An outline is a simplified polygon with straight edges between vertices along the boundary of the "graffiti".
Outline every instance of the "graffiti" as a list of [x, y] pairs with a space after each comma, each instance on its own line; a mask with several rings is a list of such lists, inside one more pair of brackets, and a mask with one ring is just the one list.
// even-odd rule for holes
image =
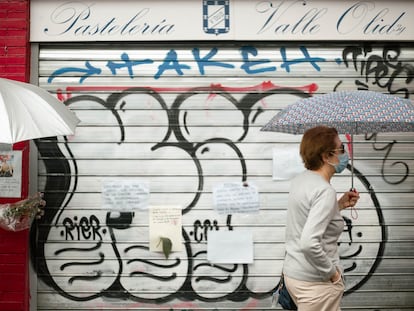
[[[136, 158], [125, 159], [101, 155], [105, 163], [88, 166], [76, 152], [89, 149], [88, 143], [52, 138], [36, 141], [48, 177], [43, 185], [48, 206], [52, 206], [38, 223], [35, 242], [36, 252], [35, 256], [38, 279], [68, 300], [88, 303], [100, 298], [104, 301], [111, 299], [131, 303], [136, 307], [168, 304], [169, 310], [190, 310], [198, 308], [198, 303], [239, 302], [254, 305], [271, 297], [279, 278], [281, 257], [274, 256], [253, 264], [212, 264], [207, 259], [206, 243], [210, 232], [221, 230], [235, 231], [251, 226], [267, 237], [263, 247], [283, 248], [283, 232], [274, 226], [269, 232], [266, 216], [276, 217], [277, 210], [272, 210], [265, 216], [244, 220], [235, 215], [213, 215], [209, 202], [211, 185], [219, 179], [222, 171], [229, 172], [227, 177], [243, 182], [249, 182], [257, 163], [248, 156], [246, 146], [257, 138], [258, 127], [274, 113], [268, 106], [282, 96], [290, 96], [292, 100], [311, 96], [318, 89], [315, 83], [299, 87], [282, 87], [269, 82], [246, 87], [225, 87], [219, 84], [196, 87], [156, 87], [69, 86], [59, 94], [69, 107], [81, 107], [87, 104], [96, 108], [98, 126], [111, 124], [111, 149], [114, 154], [135, 143], [143, 128], [155, 125], [158, 131], [151, 131], [151, 138], [138, 146], [141, 161], [132, 161], [119, 175], [160, 176], [161, 182], [178, 188], [151, 193], [155, 197], [165, 191], [168, 202], [177, 203], [174, 194], [179, 193], [179, 202], [183, 209], [183, 221], [182, 237], [184, 248], [182, 252], [172, 253], [169, 259], [164, 259], [149, 251], [147, 214], [139, 209], [133, 212], [84, 209], [83, 198], [99, 190], [82, 191], [82, 179], [101, 174], [91, 170], [105, 170], [105, 174], [118, 174], [118, 170], [108, 171], [112, 165], [121, 167], [120, 162]], [[191, 49], [192, 63], [186, 63], [178, 51], [173, 49], [166, 52], [160, 63], [150, 58], [139, 58], [127, 52], [121, 53], [119, 61], [108, 61], [105, 68], [96, 67], [91, 61], [85, 61], [85, 68], [65, 67], [55, 70], [50, 76], [48, 82], [68, 73], [77, 73], [80, 77], [79, 84], [106, 71], [115, 76], [124, 70], [129, 78], [139, 77], [139, 68], [156, 64], [151, 78], [158, 79], [171, 73], [180, 76], [190, 71], [207, 76], [210, 69], [239, 70], [248, 75], [278, 71], [292, 72], [297, 65], [305, 63], [315, 71], [323, 70], [320, 66], [326, 59], [312, 55], [307, 48], [299, 47], [294, 57], [289, 57], [289, 50], [282, 47], [277, 52], [283, 61], [276, 64], [269, 59], [261, 57], [258, 49], [248, 46], [239, 49], [240, 67], [216, 57], [221, 53], [219, 48], [211, 48], [206, 53], [197, 48]], [[354, 172], [358, 190], [366, 196], [361, 219], [353, 219], [348, 213], [343, 215], [345, 229], [338, 244], [341, 258], [347, 277], [346, 296], [362, 287], [374, 273], [383, 257], [387, 233], [380, 204], [372, 185], [365, 175], [355, 167], [348, 165], [347, 169]], [[374, 53], [369, 47], [345, 47], [343, 53], [343, 64], [349, 69], [354, 68], [362, 78], [354, 81], [358, 89], [367, 89], [372, 86], [381, 87], [388, 91], [408, 96], [408, 86], [401, 87], [401, 76], [408, 85], [413, 68], [398, 61], [399, 49], [386, 47], [381, 57]], [[376, 152], [384, 152], [381, 174], [388, 184], [401, 184], [409, 175], [408, 164], [401, 161], [394, 161], [390, 166], [402, 168], [404, 174], [393, 180], [385, 177], [390, 153], [396, 145], [395, 141], [383, 146], [373, 145]], [[178, 164], [161, 167], [158, 160], [167, 158], [176, 159]], [[377, 140], [374, 134], [365, 136], [366, 141]], [[161, 180], [166, 176], [174, 176], [174, 182]], [[269, 280], [264, 282], [257, 275], [269, 275]], [[181, 183], [186, 185], [184, 189], [177, 187]], [[335, 59], [336, 65], [340, 66], [342, 62]], [[206, 122], [200, 130], [199, 122]]]
[[[101, 228], [99, 220], [96, 216], [92, 215], [88, 218], [86, 217], [82, 217], [77, 224], [78, 217], [76, 215], [73, 220], [67, 217], [63, 221], [63, 225], [65, 229], [61, 231], [61, 236], [64, 236], [66, 241], [69, 240], [78, 240], [76, 241], [85, 240], [95, 240], [98, 238], [102, 241], [102, 236], [100, 232], [99, 232]], [[102, 232], [104, 235], [107, 231], [103, 228]]]
[[[101, 73], [103, 71], [102, 70], [91, 65], [89, 61], [85, 61], [85, 68], [74, 68], [70, 67], [59, 69], [54, 72], [54, 75], [57, 76], [62, 75], [69, 72], [74, 73], [79, 73], [84, 75], [80, 79], [80, 83], [81, 83], [87, 78], [93, 75], [97, 75]], [[51, 82], [52, 78], [49, 78], [49, 82]], [[109, 63], [108, 66], [109, 68]]]
[[[414, 74], [414, 66], [399, 59], [401, 52], [401, 48], [397, 45], [387, 45], [383, 48], [382, 53], [374, 52], [372, 46], [367, 44], [363, 46], [349, 46], [343, 50], [343, 59], [346, 67], [350, 67], [352, 62], [353, 68], [364, 78], [355, 80], [355, 85], [362, 90], [367, 90], [372, 86], [380, 87], [390, 94], [400, 94], [407, 98], [411, 95], [408, 86], [412, 81]], [[399, 184], [405, 181], [410, 172], [407, 163], [400, 161], [396, 161], [389, 165], [393, 167], [397, 166], [401, 167], [402, 174], [400, 178], [395, 180], [391, 180], [386, 175], [385, 168], [389, 160], [390, 154], [398, 141], [394, 140], [383, 147], [377, 147], [375, 144], [378, 134], [374, 133], [365, 135], [365, 140], [370, 141], [374, 140], [373, 147], [374, 151], [386, 151], [382, 164], [381, 173], [384, 181], [390, 184]], [[351, 62], [348, 60], [350, 56]], [[342, 82], [341, 80], [337, 86]]]
[[[183, 228], [184, 252], [174, 254], [164, 262], [152, 259], [148, 245], [144, 242], [119, 243], [118, 239], [127, 236], [140, 237], [139, 241], [145, 240], [148, 228], [141, 225], [144, 216], [139, 211], [101, 214], [102, 212], [91, 215], [71, 212], [64, 206], [62, 214], [48, 215], [43, 222], [52, 224], [48, 230], [39, 232], [39, 258], [44, 261], [40, 266], [49, 269], [38, 271], [44, 282], [68, 299], [79, 301], [86, 301], [101, 297], [108, 297], [155, 304], [165, 303], [175, 299], [196, 300], [207, 302], [230, 301], [246, 301], [251, 298], [262, 299], [270, 296], [277, 283], [277, 279], [258, 290], [253, 286], [254, 266], [237, 264], [229, 265], [216, 265], [208, 262], [205, 245], [212, 230], [237, 230], [232, 222], [232, 215], [227, 215], [226, 219], [195, 219], [190, 229]], [[243, 153], [236, 143], [248, 138], [252, 122], [256, 122], [264, 111], [256, 106], [268, 97], [288, 93], [292, 96], [299, 97], [309, 96], [309, 92], [305, 92], [300, 89], [275, 87], [260, 93], [249, 93], [237, 98], [223, 88], [218, 92], [216, 87], [202, 89], [205, 93], [226, 99], [240, 115], [240, 126], [242, 130], [238, 136], [231, 139], [220, 137], [207, 138], [201, 142], [195, 142], [190, 139], [193, 129], [189, 123], [191, 117], [185, 107], [199, 92], [201, 88], [190, 90], [177, 96], [169, 109], [161, 94], [147, 88], [131, 88], [110, 94], [104, 102], [97, 96], [87, 95], [72, 96], [65, 102], [69, 105], [75, 105], [86, 100], [98, 103], [110, 111], [121, 129], [122, 135], [118, 144], [122, 145], [127, 135], [127, 128], [122, 120], [125, 116], [129, 102], [128, 98], [136, 93], [150, 95], [166, 112], [168, 125], [161, 140], [153, 145], [150, 152], [156, 152], [164, 148], [171, 148], [183, 151], [192, 161], [197, 173], [197, 180], [193, 196], [183, 208], [183, 215], [190, 215], [201, 199], [205, 188], [205, 171], [202, 160], [206, 156], [212, 157], [218, 145], [235, 154], [239, 163], [238, 174], [243, 182], [248, 180], [248, 165]], [[348, 272], [356, 271], [357, 275], [367, 268], [358, 265], [358, 256], [369, 257], [368, 252], [364, 247], [362, 231], [354, 232], [355, 224], [348, 218], [344, 218], [347, 226], [343, 239], [340, 243], [341, 257]], [[68, 165], [68, 161], [77, 163], [76, 158], [65, 160], [54, 160], [58, 163], [48, 163], [55, 167], [62, 167], [63, 173], [59, 181], [55, 180], [56, 176], [46, 183], [46, 194], [52, 183], [66, 185], [66, 192], [74, 192], [69, 187], [71, 175], [67, 170], [70, 166], [79, 168], [79, 164]], [[348, 292], [361, 285], [369, 276], [363, 274], [349, 282]], [[40, 140], [37, 145], [41, 154], [46, 157], [51, 152], [61, 153], [57, 145], [54, 150], [49, 146], [43, 148]], [[48, 240], [59, 235], [66, 241], [62, 245], [48, 244]], [[374, 204], [370, 212], [378, 219], [382, 218], [379, 206]], [[64, 201], [62, 197], [55, 197], [46, 197], [50, 204], [56, 205]], [[56, 278], [48, 272], [56, 269], [66, 272], [65, 277]], [[89, 254], [83, 261], [67, 259], [78, 253]], [[42, 256], [42, 252], [53, 252], [54, 257], [53, 263]], [[213, 286], [217, 294], [206, 293], [205, 289]], [[372, 266], [381, 256], [373, 257]], [[381, 254], [384, 235], [379, 246]], [[95, 244], [85, 244], [78, 242], [88, 241]], [[122, 103], [122, 114], [117, 106]], [[360, 188], [370, 186], [361, 184]], [[60, 263], [55, 269], [52, 265]], [[115, 262], [108, 258], [116, 258]]]
[[[164, 58], [157, 66], [152, 69], [156, 70], [152, 77], [156, 80], [171, 73], [182, 77], [187, 72], [193, 76], [195, 70], [201, 76], [207, 75], [206, 67], [217, 67], [232, 70], [236, 69], [234, 64], [226, 62], [214, 60], [215, 57], [219, 58], [221, 50], [214, 46], [203, 57], [199, 48], [192, 48], [191, 53], [193, 58], [191, 62], [182, 55], [176, 50], [172, 49], [167, 52]], [[272, 63], [272, 59], [256, 59], [255, 57], [259, 55], [258, 49], [252, 46], [242, 46], [239, 51], [241, 59], [240, 69], [247, 75], [254, 75], [268, 72], [273, 72], [277, 70], [276, 65], [261, 67], [261, 66]], [[124, 52], [120, 54], [120, 62], [110, 61], [107, 62], [106, 67], [114, 77], [122, 70], [127, 69], [128, 75], [131, 79], [139, 77], [140, 75], [137, 67], [141, 66], [145, 68], [146, 65], [156, 64], [157, 60], [148, 58], [142, 59], [132, 59], [128, 53]], [[302, 46], [298, 48], [304, 57], [290, 58], [287, 47], [281, 47], [279, 51], [282, 61], [279, 67], [289, 73], [294, 65], [309, 63], [313, 70], [320, 71], [321, 69], [318, 63], [326, 62], [326, 58], [311, 56], [307, 48]], [[100, 68], [91, 64], [91, 61], [85, 61], [85, 67], [65, 67], [54, 71], [48, 78], [48, 83], [52, 83], [54, 79], [60, 76], [71, 73], [78, 73], [82, 74], [79, 83], [83, 83], [87, 78], [105, 73], [105, 68]], [[196, 69], [191, 66], [192, 61], [196, 63], [197, 67]]]
[[194, 236], [195, 241], [199, 243], [202, 241], [207, 241], [208, 237], [208, 231], [215, 230], [219, 230], [217, 219], [212, 222], [209, 220], [205, 220], [202, 224], [200, 220], [197, 220], [194, 224], [194, 230], [190, 232], [191, 237], [193, 234]]
[[[380, 237], [381, 242], [379, 244], [377, 249], [376, 258], [372, 263], [368, 271], [359, 281], [351, 280], [347, 280], [347, 285], [352, 287], [344, 293], [347, 295], [361, 288], [368, 279], [374, 272], [380, 263], [379, 259], [383, 256], [387, 239], [387, 231], [384, 225], [384, 217], [380, 205], [380, 203], [368, 179], [357, 169], [353, 167], [355, 175], [361, 183], [362, 187], [367, 190], [372, 202], [375, 207], [378, 224], [381, 228]], [[362, 246], [355, 242], [363, 238], [363, 232], [358, 230], [354, 235], [353, 222], [349, 217], [344, 217], [345, 225], [344, 233], [348, 233], [348, 240], [346, 238], [339, 243], [341, 263], [347, 271], [361, 271], [361, 267], [359, 267], [355, 260], [359, 256], [365, 252]], [[348, 169], [351, 169], [351, 165], [348, 164]], [[346, 241], [346, 243], [342, 242]]]
[[381, 174], [385, 182], [389, 184], [393, 184], [397, 185], [405, 181], [409, 177], [410, 172], [408, 164], [402, 161], [395, 161], [388, 165], [388, 167], [396, 167], [396, 166], [400, 167], [402, 172], [401, 177], [397, 177], [395, 180], [391, 180], [387, 175], [385, 171], [387, 163], [389, 163], [389, 157], [392, 150], [397, 141], [395, 140], [389, 143], [382, 147], [378, 147], [376, 144], [378, 134], [374, 134], [370, 135], [365, 135], [365, 140], [370, 141], [374, 140], [373, 147], [375, 151], [386, 151], [385, 155], [382, 161]]
[[[277, 283], [272, 283], [265, 292], [256, 292], [248, 287], [249, 268], [245, 265], [213, 265], [207, 262], [205, 247], [201, 242], [206, 242], [210, 230], [233, 230], [230, 214], [221, 224], [218, 220], [198, 219], [194, 221], [193, 229], [188, 234], [183, 229], [183, 235], [186, 251], [162, 265], [148, 258], [149, 250], [145, 244], [130, 243], [124, 246], [117, 243], [117, 236], [128, 230], [128, 236], [147, 236], [136, 223], [141, 218], [137, 211], [135, 214], [122, 212], [118, 215], [107, 214], [104, 218], [100, 215], [88, 215], [78, 214], [69, 217], [64, 207], [62, 214], [48, 214], [44, 221], [53, 225], [48, 230], [40, 232], [41, 249], [40, 253], [53, 251], [55, 262], [59, 262], [58, 270], [65, 270], [67, 276], [57, 279], [45, 271], [45, 282], [64, 296], [72, 300], [85, 301], [101, 296], [114, 297], [139, 301], [159, 303], [178, 298], [193, 299], [204, 301], [243, 300], [253, 297], [264, 297], [270, 295]], [[236, 154], [239, 162], [242, 182], [247, 179], [247, 166], [242, 153], [235, 142], [243, 140], [249, 130], [250, 115], [254, 112], [252, 107], [265, 97], [284, 93], [288, 91], [302, 97], [309, 94], [299, 90], [276, 87], [261, 94], [248, 94], [240, 100], [236, 100], [230, 93], [223, 91], [213, 94], [227, 99], [235, 105], [236, 111], [242, 112], [241, 124], [243, 129], [236, 141], [223, 138], [211, 138], [197, 144], [189, 140], [190, 126], [182, 118], [185, 110], [180, 107], [198, 93], [193, 90], [178, 96], [169, 111], [161, 95], [144, 88], [134, 88], [111, 94], [105, 102], [91, 96], [74, 96], [66, 101], [70, 106], [87, 99], [96, 101], [112, 112], [122, 129], [121, 145], [126, 133], [119, 110], [114, 108], [120, 103], [128, 103], [128, 96], [137, 92], [151, 95], [167, 112], [170, 125], [163, 139], [151, 147], [152, 153], [164, 148], [177, 148], [189, 155], [195, 165], [198, 177], [197, 187], [193, 198], [183, 209], [183, 214], [188, 214], [197, 204], [204, 189], [204, 177], [201, 157], [211, 153], [214, 145], [226, 146]], [[70, 188], [70, 166], [79, 167], [75, 164], [69, 165], [70, 160], [57, 161], [63, 164], [47, 162], [54, 167], [61, 167], [64, 173], [60, 179], [56, 176], [46, 183], [46, 191], [57, 184], [63, 185], [67, 192], [73, 192]], [[61, 153], [58, 146], [52, 149], [38, 141], [39, 151], [45, 156], [51, 152], [55, 155]], [[86, 262], [74, 261], [66, 259], [79, 252], [89, 252]], [[46, 241], [59, 233], [67, 243], [63, 245], [51, 245]], [[219, 294], [205, 296], [203, 289], [214, 284]], [[146, 294], [150, 283], [155, 288], [165, 288], [166, 294], [161, 291], [157, 294]], [[61, 204], [65, 199], [58, 197], [47, 197], [49, 204]], [[99, 243], [93, 247], [77, 243], [86, 239]], [[201, 250], [191, 247], [190, 237], [201, 246]], [[117, 258], [117, 267], [114, 271], [114, 264], [106, 258]], [[76, 290], [81, 288], [89, 294], [75, 294]], [[53, 264], [45, 259], [43, 267], [48, 267]], [[111, 272], [111, 277], [104, 277], [104, 271]], [[144, 281], [138, 283], [134, 280], [137, 276]], [[168, 142], [173, 137], [179, 142]], [[213, 89], [207, 88], [203, 91], [209, 92]], [[58, 219], [62, 218], [62, 226]], [[141, 271], [147, 271], [144, 275]]]
[[[388, 45], [383, 48], [382, 55], [378, 55], [375, 51], [374, 53], [371, 45], [364, 45], [363, 47], [359, 46], [349, 46], [343, 50], [343, 60], [346, 67], [353, 65], [353, 67], [364, 79], [356, 79], [355, 84], [359, 89], [366, 90], [371, 86], [377, 86], [384, 89], [391, 94], [399, 94], [404, 95], [405, 98], [409, 98], [408, 84], [412, 82], [414, 72], [414, 68], [411, 64], [405, 63], [399, 59], [401, 52], [401, 48], [397, 45]], [[398, 80], [404, 81], [405, 86], [399, 86], [400, 82]]]

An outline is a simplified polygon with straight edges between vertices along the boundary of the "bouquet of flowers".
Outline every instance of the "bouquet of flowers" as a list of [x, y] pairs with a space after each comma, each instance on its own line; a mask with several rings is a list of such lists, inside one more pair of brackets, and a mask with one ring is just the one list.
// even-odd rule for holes
[[43, 193], [37, 193], [37, 194], [24, 200], [19, 201], [15, 203], [12, 203], [0, 205], [0, 228], [11, 231], [20, 231], [29, 228], [34, 218], [36, 217], [40, 218], [44, 214], [43, 208], [46, 203], [43, 199]]

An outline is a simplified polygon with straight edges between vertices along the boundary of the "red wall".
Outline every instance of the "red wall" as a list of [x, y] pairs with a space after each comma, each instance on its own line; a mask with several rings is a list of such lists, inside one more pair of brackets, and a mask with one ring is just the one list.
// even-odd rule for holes
[[[0, 77], [26, 82], [29, 82], [30, 55], [29, 36], [29, 0], [0, 0]], [[28, 240], [29, 231], [11, 232], [0, 229], [0, 311], [14, 311], [29, 310], [29, 300], [30, 296], [28, 262], [29, 245]], [[23, 150], [23, 158], [22, 195], [21, 199], [26, 198], [28, 194], [28, 160], [29, 146], [28, 142], [14, 144], [13, 149], [18, 150]], [[0, 198], [0, 203], [5, 203], [18, 201], [18, 198]]]

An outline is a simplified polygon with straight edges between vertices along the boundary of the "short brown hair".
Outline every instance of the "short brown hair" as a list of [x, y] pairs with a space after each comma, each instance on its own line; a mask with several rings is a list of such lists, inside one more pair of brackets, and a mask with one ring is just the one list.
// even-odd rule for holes
[[316, 170], [320, 168], [323, 164], [323, 160], [322, 155], [331, 151], [336, 148], [335, 139], [338, 135], [337, 129], [331, 127], [323, 126], [316, 126], [316, 127], [309, 129], [304, 133], [300, 146], [300, 154], [306, 168], [312, 170]]

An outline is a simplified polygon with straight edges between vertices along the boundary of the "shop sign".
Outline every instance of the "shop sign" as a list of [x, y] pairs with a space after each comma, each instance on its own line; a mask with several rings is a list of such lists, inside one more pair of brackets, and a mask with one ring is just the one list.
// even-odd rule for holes
[[173, 1], [159, 0], [136, 1], [132, 0], [83, 0], [79, 1], [57, 0], [31, 0], [31, 33], [30, 37], [32, 42], [113, 41], [136, 41], [223, 40], [297, 40], [301, 41], [324, 40], [382, 40], [412, 41], [414, 37], [414, 29], [411, 22], [414, 17], [414, 2], [410, 0], [389, 1], [381, 0], [362, 1], [354, 0], [333, 1], [321, 0], [200, 0], [177, 0]]

